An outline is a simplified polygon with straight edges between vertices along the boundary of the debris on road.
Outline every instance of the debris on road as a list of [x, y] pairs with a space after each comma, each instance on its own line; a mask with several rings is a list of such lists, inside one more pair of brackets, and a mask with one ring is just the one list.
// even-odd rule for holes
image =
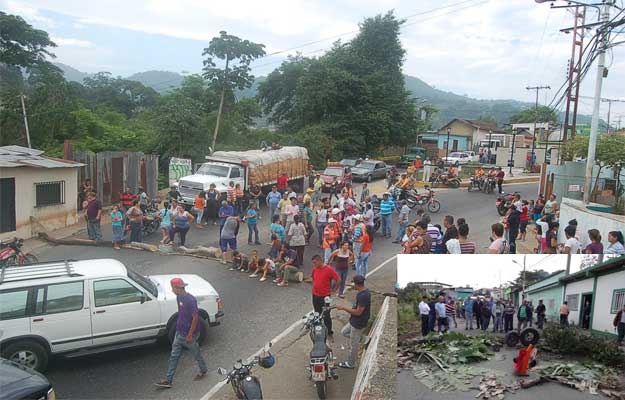
[[593, 395], [597, 395], [600, 392], [611, 398], [621, 399], [625, 399], [625, 392], [614, 369], [598, 364], [560, 363], [555, 363], [534, 368], [534, 372], [538, 374], [541, 378], [545, 380], [558, 382], [562, 384], [576, 389], [582, 392], [587, 392]]
[[505, 399], [505, 392], [514, 393], [522, 387], [517, 383], [505, 384], [500, 381], [497, 376], [493, 375], [486, 375], [481, 378], [478, 389], [479, 393], [474, 397], [477, 398], [487, 399], [496, 398], [500, 400]]

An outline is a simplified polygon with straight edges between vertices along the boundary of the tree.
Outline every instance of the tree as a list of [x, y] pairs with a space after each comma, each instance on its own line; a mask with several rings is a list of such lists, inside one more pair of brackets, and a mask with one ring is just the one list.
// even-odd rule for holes
[[535, 121], [540, 123], [544, 123], [546, 122], [554, 124], [558, 122], [558, 117], [555, 111], [550, 108], [546, 106], [538, 106], [540, 107], [527, 109], [516, 113], [510, 117], [510, 124], [525, 123], [532, 123]]
[[494, 125], [497, 125], [497, 121], [496, 120], [493, 116], [489, 115], [481, 115], [476, 119], [479, 121]]
[[46, 49], [57, 45], [49, 39], [47, 32], [41, 30], [35, 29], [22, 18], [18, 16], [10, 15], [0, 11], [0, 64], [5, 64], [9, 66], [28, 69], [46, 64], [51, 65], [46, 59], [46, 57], [55, 58], [54, 54]]
[[[250, 73], [251, 69], [249, 66], [252, 61], [265, 55], [264, 45], [244, 40], [232, 35], [228, 35], [226, 31], [221, 31], [220, 36], [212, 39], [208, 47], [204, 49], [202, 55], [206, 57], [204, 61], [203, 75], [205, 79], [209, 80], [214, 87], [219, 89], [220, 93], [220, 99], [219, 106], [212, 143], [212, 147], [214, 150], [219, 128], [220, 121], [223, 110], [225, 97], [228, 92], [233, 97], [233, 91], [235, 88], [241, 90], [248, 88], [252, 85], [254, 78]], [[224, 69], [218, 68], [215, 59], [223, 60], [224, 64]]]

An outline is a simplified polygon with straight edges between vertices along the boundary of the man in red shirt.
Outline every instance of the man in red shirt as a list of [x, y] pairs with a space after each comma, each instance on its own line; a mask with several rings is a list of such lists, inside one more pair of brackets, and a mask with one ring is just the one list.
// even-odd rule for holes
[[505, 173], [502, 168], [503, 167], [498, 167], [498, 170], [496, 174], [497, 182], [497, 183], [499, 194], [503, 194], [502, 184], [503, 184]]
[[277, 186], [279, 192], [282, 194], [285, 192], [288, 185], [288, 176], [286, 172], [282, 172], [282, 174], [278, 177], [276, 186]]
[[[322, 258], [318, 255], [312, 256], [313, 269], [311, 274], [312, 282], [312, 299], [314, 311], [322, 314], [324, 303], [325, 296], [331, 296], [333, 292], [339, 287], [341, 280], [338, 274], [331, 266], [324, 264]], [[331, 336], [333, 334], [331, 317], [329, 312], [324, 316], [324, 322], [329, 333]], [[334, 291], [332, 289], [332, 282], [335, 282]]]

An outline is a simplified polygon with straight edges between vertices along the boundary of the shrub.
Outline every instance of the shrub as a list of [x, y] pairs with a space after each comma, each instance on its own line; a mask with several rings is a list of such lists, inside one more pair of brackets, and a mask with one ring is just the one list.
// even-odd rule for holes
[[543, 331], [543, 337], [547, 346], [551, 351], [562, 354], [573, 354], [579, 356], [586, 357], [612, 367], [625, 367], [625, 353], [620, 349], [615, 341], [600, 336], [592, 335], [578, 328], [563, 328], [557, 325], [548, 325]]

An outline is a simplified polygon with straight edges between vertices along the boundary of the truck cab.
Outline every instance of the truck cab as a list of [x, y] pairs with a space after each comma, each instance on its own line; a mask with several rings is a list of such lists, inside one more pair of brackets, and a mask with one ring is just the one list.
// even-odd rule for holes
[[229, 182], [232, 181], [236, 184], [239, 183], [244, 189], [245, 185], [245, 171], [243, 166], [228, 163], [214, 162], [210, 161], [202, 164], [193, 175], [184, 177], [179, 180], [178, 189], [181, 195], [183, 204], [187, 206], [193, 206], [194, 199], [200, 192], [208, 190], [211, 184], [216, 184], [216, 190], [223, 196], [226, 193]]
[[407, 165], [405, 164], [410, 164], [414, 162], [418, 155], [421, 159], [425, 161], [427, 153], [425, 148], [419, 147], [407, 147], [405, 154], [400, 157], [400, 164]]

